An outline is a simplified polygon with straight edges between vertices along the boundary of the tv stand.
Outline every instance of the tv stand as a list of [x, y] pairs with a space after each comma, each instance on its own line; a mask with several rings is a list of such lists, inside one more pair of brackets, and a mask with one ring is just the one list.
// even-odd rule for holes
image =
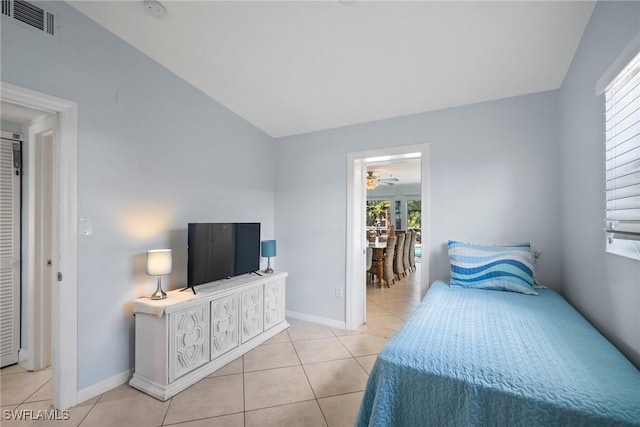
[[249, 274], [254, 274], [258, 276], [261, 276], [262, 278], [263, 274], [262, 274], [257, 271], [254, 271]]
[[271, 338], [290, 326], [285, 319], [285, 298], [286, 272], [278, 272], [273, 274], [262, 276], [245, 275], [200, 285], [197, 295], [176, 290], [167, 292], [167, 298], [162, 300], [138, 299], [133, 302], [133, 310], [135, 317], [135, 373], [128, 384], [160, 400], [165, 401]]

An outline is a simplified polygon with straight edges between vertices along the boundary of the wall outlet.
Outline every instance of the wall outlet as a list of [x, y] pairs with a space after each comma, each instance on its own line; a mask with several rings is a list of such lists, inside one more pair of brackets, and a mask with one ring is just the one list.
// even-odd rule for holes
[[336, 297], [341, 298], [344, 296], [343, 289], [342, 287], [336, 287], [335, 289], [335, 293]]

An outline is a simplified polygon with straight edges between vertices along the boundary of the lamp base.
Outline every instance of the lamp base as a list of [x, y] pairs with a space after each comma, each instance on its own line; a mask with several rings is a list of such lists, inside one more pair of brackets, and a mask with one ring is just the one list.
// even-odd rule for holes
[[274, 273], [274, 269], [271, 266], [271, 257], [268, 257], [268, 265], [266, 269], [263, 272], [267, 274], [271, 274]]
[[166, 292], [162, 290], [161, 283], [161, 278], [162, 277], [158, 276], [157, 287], [156, 291], [150, 296], [150, 299], [155, 300], [159, 300], [168, 298]]
[[167, 297], [166, 292], [165, 292], [161, 289], [159, 289], [151, 295], [150, 299], [155, 300], [166, 299]]

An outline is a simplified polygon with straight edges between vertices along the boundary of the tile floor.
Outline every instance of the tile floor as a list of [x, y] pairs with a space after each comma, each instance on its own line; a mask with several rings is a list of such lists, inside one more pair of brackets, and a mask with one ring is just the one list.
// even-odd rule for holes
[[65, 426], [133, 426], [137, 427], [175, 425], [183, 427], [220, 426], [228, 427], [277, 426], [353, 426], [368, 375], [378, 352], [401, 326], [420, 301], [419, 286], [420, 269], [418, 263], [418, 270], [390, 288], [367, 287], [367, 323], [355, 331], [347, 331], [290, 319], [291, 327], [265, 343], [165, 402], [161, 402], [126, 385], [120, 386], [71, 409], [67, 420], [49, 421], [15, 421], [6, 416], [7, 411], [18, 410], [47, 410], [51, 404], [51, 371], [26, 372], [17, 364], [0, 370], [0, 402], [2, 413], [0, 420], [1, 427], [46, 425]]

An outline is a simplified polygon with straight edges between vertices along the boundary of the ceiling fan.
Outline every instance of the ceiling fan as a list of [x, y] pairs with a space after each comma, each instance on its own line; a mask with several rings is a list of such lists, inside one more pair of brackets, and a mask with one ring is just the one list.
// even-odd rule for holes
[[398, 178], [393, 177], [385, 178], [380, 178], [374, 175], [375, 171], [367, 171], [366, 184], [368, 190], [371, 190], [375, 188], [379, 185], [394, 185], [394, 183], [399, 182]]

